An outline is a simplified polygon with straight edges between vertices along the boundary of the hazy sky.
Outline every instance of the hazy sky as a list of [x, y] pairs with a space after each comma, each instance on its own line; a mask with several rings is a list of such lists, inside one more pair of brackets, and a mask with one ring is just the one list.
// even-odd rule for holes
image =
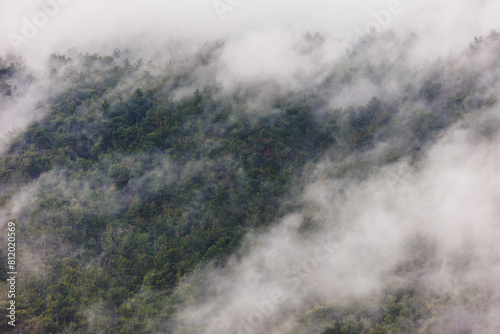
[[[452, 48], [466, 44], [475, 36], [487, 34], [495, 26], [500, 8], [498, 1], [486, 0], [438, 0], [434, 1], [384, 0], [365, 1], [361, 0], [338, 1], [326, 0], [291, 1], [235, 0], [162, 0], [148, 0], [144, 1], [130, 0], [85, 0], [0, 0], [0, 51], [14, 51], [10, 40], [15, 39], [19, 53], [39, 56], [57, 49], [63, 51], [72, 46], [91, 51], [104, 46], [111, 48], [118, 44], [133, 46], [141, 42], [150, 47], [156, 45], [148, 38], [181, 39], [185, 38], [208, 39], [238, 37], [256, 31], [266, 31], [279, 29], [298, 32], [319, 30], [339, 40], [352, 41], [369, 29], [391, 29], [397, 33], [416, 32], [426, 37], [426, 52], [447, 53]], [[38, 31], [29, 30], [32, 24]], [[19, 43], [18, 36], [26, 39]]]

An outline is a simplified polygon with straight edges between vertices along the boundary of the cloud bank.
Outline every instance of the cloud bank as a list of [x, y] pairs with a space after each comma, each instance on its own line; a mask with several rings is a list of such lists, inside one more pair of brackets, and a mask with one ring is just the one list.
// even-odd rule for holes
[[[169, 329], [179, 333], [286, 333], [301, 326], [301, 316], [308, 309], [330, 303], [346, 305], [353, 300], [366, 300], [371, 310], [376, 310], [386, 289], [418, 285], [456, 299], [435, 313], [436, 320], [428, 326], [448, 329], [447, 315], [464, 317], [470, 331], [479, 332], [479, 326], [497, 332], [500, 324], [495, 316], [499, 309], [500, 253], [496, 246], [500, 239], [499, 213], [500, 179], [497, 170], [499, 137], [491, 128], [498, 120], [499, 109], [493, 109], [483, 118], [468, 118], [449, 131], [427, 151], [427, 156], [416, 168], [406, 161], [388, 167], [361, 182], [327, 176], [340, 162], [326, 159], [314, 169], [302, 198], [307, 209], [285, 218], [267, 233], [249, 236], [242, 248], [223, 270], [207, 270], [190, 278], [178, 288], [184, 307]], [[249, 1], [119, 1], [44, 0], [40, 1], [4, 1], [0, 3], [0, 50], [3, 54], [16, 53], [24, 57], [39, 81], [13, 98], [1, 97], [2, 136], [15, 127], [22, 127], [43, 113], [36, 104], [50, 94], [45, 86], [58, 84], [48, 77], [47, 57], [54, 52], [63, 53], [73, 47], [82, 52], [110, 54], [116, 49], [131, 48], [134, 56], [141, 56], [159, 66], [197, 53], [205, 41], [223, 40], [213, 53], [214, 61], [194, 69], [193, 82], [200, 86], [213, 80], [227, 92], [236, 94], [243, 84], [258, 88], [259, 92], [313, 90], [316, 84], [329, 80], [328, 74], [348, 72], [349, 67], [373, 59], [379, 64], [385, 58], [419, 69], [437, 59], [461, 52], [477, 36], [486, 34], [496, 27], [500, 4], [494, 1], [440, 0], [432, 2], [398, 1]], [[375, 95], [400, 96], [412, 80], [430, 81], [432, 69], [414, 78], [414, 73], [400, 73], [383, 82], [383, 88], [361, 74], [341, 91], [324, 94], [331, 108], [365, 104]], [[477, 292], [486, 298], [487, 310], [472, 307], [467, 300]], [[201, 296], [186, 290], [191, 281], [208, 289], [210, 294]], [[487, 54], [474, 65], [479, 68], [498, 58], [497, 54]], [[306, 233], [301, 232], [306, 220], [314, 221], [313, 228]], [[390, 35], [406, 44], [391, 45]], [[340, 63], [346, 67], [336, 72], [331, 68]], [[445, 88], [456, 89], [451, 77]], [[184, 48], [171, 47], [181, 40]], [[374, 40], [375, 47], [363, 47]], [[350, 57], [355, 50], [361, 57]], [[159, 170], [159, 179], [167, 177]]]
[[[500, 325], [496, 315], [500, 305], [498, 282], [500, 278], [500, 252], [497, 246], [500, 239], [499, 211], [500, 181], [497, 168], [500, 157], [498, 153], [499, 137], [486, 139], [479, 134], [486, 119], [463, 122], [447, 132], [428, 152], [426, 158], [416, 167], [410, 167], [404, 162], [387, 167], [361, 183], [325, 179], [324, 173], [333, 167], [326, 164], [319, 167], [316, 181], [309, 185], [303, 196], [312, 210], [316, 228], [306, 236], [301, 230], [307, 211], [287, 217], [268, 233], [247, 240], [241, 260], [234, 259], [223, 272], [217, 271], [205, 275], [209, 280], [204, 287], [211, 297], [198, 300], [181, 287], [187, 301], [186, 308], [180, 313], [175, 333], [183, 333], [200, 327], [202, 333], [281, 333], [296, 332], [301, 325], [300, 318], [305, 311], [319, 305], [347, 305], [353, 300], [360, 300], [374, 307], [381, 304], [383, 293], [399, 287], [418, 286], [422, 289], [454, 299], [445, 308], [434, 311], [438, 328], [451, 329], [452, 324], [446, 321], [445, 313], [449, 312], [466, 323], [465, 327], [475, 333], [498, 330]], [[498, 118], [498, 109], [494, 109], [487, 122]], [[479, 297], [488, 306], [485, 310], [482, 305], [473, 306]], [[200, 284], [195, 279], [184, 284]]]

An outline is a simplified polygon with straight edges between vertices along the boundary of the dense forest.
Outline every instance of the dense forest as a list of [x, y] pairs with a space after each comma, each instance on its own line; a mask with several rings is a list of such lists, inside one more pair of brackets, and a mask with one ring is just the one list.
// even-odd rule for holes
[[[42, 84], [47, 88], [35, 104], [34, 118], [26, 127], [8, 134], [8, 144], [0, 157], [0, 214], [3, 222], [16, 222], [18, 243], [17, 326], [12, 329], [4, 320], [0, 324], [1, 333], [251, 333], [316, 333], [320, 334], [391, 333], [480, 333], [496, 296], [478, 285], [457, 291], [437, 291], [421, 280], [421, 272], [439, 270], [434, 258], [437, 246], [425, 237], [414, 237], [406, 260], [390, 269], [389, 283], [378, 295], [325, 300], [307, 295], [299, 305], [292, 302], [271, 318], [252, 326], [228, 325], [225, 330], [187, 319], [186, 314], [194, 305], [202, 305], [221, 293], [218, 283], [246, 260], [261, 236], [271, 233], [283, 221], [300, 213], [295, 234], [307, 240], [330, 221], [305, 194], [313, 183], [336, 184], [339, 198], [354, 186], [395, 166], [405, 165], [408, 173], [419, 169], [431, 147], [452, 127], [479, 119], [498, 104], [493, 88], [500, 68], [500, 35], [494, 31], [486, 37], [477, 39], [461, 54], [448, 59], [432, 59], [419, 66], [407, 62], [405, 53], [389, 57], [371, 57], [381, 44], [399, 48], [402, 42], [390, 34], [379, 40], [365, 40], [345, 58], [331, 64], [319, 81], [305, 78], [300, 88], [285, 88], [281, 83], [242, 84], [230, 92], [210, 77], [226, 43], [219, 41], [202, 44], [191, 54], [164, 62], [145, 58], [135, 51], [117, 49], [111, 54], [89, 54], [75, 50], [51, 55], [47, 62], [48, 72], [42, 75], [26, 66], [22, 58], [11, 54], [0, 57], [0, 107], [28, 97], [31, 87]], [[304, 54], [321, 46], [325, 39], [320, 33], [300, 36]], [[497, 130], [496, 122], [483, 120], [476, 130], [481, 140], [493, 140]], [[6, 249], [0, 248], [0, 290], [6, 290]], [[355, 93], [369, 86], [373, 94], [368, 100], [359, 102]], [[464, 318], [446, 310], [459, 305]], [[2, 245], [6, 245], [7, 225], [1, 231]], [[6, 309], [8, 301], [1, 295], [0, 308]]]

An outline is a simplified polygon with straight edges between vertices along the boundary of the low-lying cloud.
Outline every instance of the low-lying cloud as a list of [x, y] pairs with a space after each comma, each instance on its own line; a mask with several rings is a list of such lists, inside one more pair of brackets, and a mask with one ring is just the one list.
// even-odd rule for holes
[[[388, 167], [359, 184], [326, 179], [320, 176], [305, 190], [304, 199], [314, 209], [315, 231], [309, 234], [299, 233], [304, 214], [289, 215], [268, 233], [249, 239], [242, 258], [229, 263], [224, 271], [205, 275], [212, 280], [206, 283], [213, 295], [199, 303], [195, 299], [180, 313], [176, 333], [184, 333], [182, 328], [200, 328], [202, 333], [283, 333], [299, 326], [298, 319], [309, 307], [329, 304], [344, 305], [354, 298], [377, 304], [384, 291], [392, 286], [410, 286], [416, 282], [442, 296], [465, 295], [474, 289], [491, 294], [485, 309], [478, 306], [476, 310], [464, 301], [450, 302], [449, 312], [454, 312], [462, 307], [470, 309], [469, 328], [484, 328], [490, 331], [498, 330], [499, 325], [494, 313], [500, 306], [498, 283], [500, 279], [500, 253], [497, 246], [500, 239], [499, 211], [500, 179], [497, 172], [499, 138], [479, 140], [475, 128], [465, 122], [450, 130], [428, 152], [427, 156], [418, 167], [405, 167], [407, 162]], [[435, 318], [444, 320], [445, 315], [436, 313]], [[333, 168], [327, 164], [319, 168], [325, 170]]]
[[[116, 49], [127, 49], [132, 61], [144, 56], [144, 72], [153, 72], [152, 76], [139, 74], [118, 85], [117, 92], [125, 91], [139, 82], [154, 77], [154, 71], [171, 70], [175, 74], [185, 71], [186, 83], [172, 88], [175, 100], [213, 82], [222, 88], [223, 94], [237, 94], [242, 86], [257, 91], [244, 107], [255, 113], [267, 113], [274, 93], [314, 92], [324, 98], [327, 110], [367, 104], [375, 95], [390, 101], [427, 82], [453, 95], [468, 85], [457, 78], [472, 61], [471, 70], [485, 74], [499, 58], [496, 52], [486, 52], [464, 61], [448, 55], [461, 53], [476, 36], [485, 35], [495, 28], [500, 4], [491, 0], [440, 0], [429, 3], [401, 0], [335, 2], [319, 1], [199, 1], [116, 1], [48, 0], [26, 2], [4, 1], [0, 3], [0, 57], [12, 52], [23, 56], [38, 80], [31, 82], [17, 81], [20, 90], [11, 97], [0, 96], [0, 135], [5, 135], [14, 128], [20, 128], [43, 115], [45, 108], [38, 104], [63, 86], [61, 74], [50, 79], [47, 58], [53, 52], [62, 54], [72, 47], [83, 53], [109, 55]], [[471, 115], [441, 137], [436, 144], [425, 149], [427, 156], [415, 165], [406, 160], [386, 167], [361, 181], [329, 177], [344, 161], [326, 159], [315, 167], [301, 199], [307, 209], [286, 217], [266, 233], [249, 235], [240, 250], [223, 269], [208, 269], [196, 273], [180, 285], [177, 292], [184, 306], [178, 316], [169, 326], [173, 332], [226, 333], [284, 333], [300, 327], [300, 318], [308, 309], [329, 304], [346, 305], [353, 300], [364, 300], [375, 313], [385, 291], [396, 286], [408, 287], [415, 283], [444, 296], [472, 296], [474, 291], [487, 296], [484, 310], [458, 298], [436, 311], [433, 325], [447, 329], [447, 317], [461, 315], [468, 310], [467, 325], [472, 330], [481, 326], [490, 331], [498, 331], [500, 265], [498, 261], [500, 178], [498, 174], [498, 109], [493, 109], [480, 118]], [[158, 190], [158, 184], [172, 182], [171, 169], [178, 169], [158, 157], [159, 167], [131, 183], [131, 187]], [[422, 112], [446, 101], [423, 99], [396, 106], [399, 113]], [[486, 77], [476, 93], [484, 98], [497, 91], [498, 74]], [[185, 287], [194, 281], [209, 292], [197, 295]], [[433, 82], [433, 68], [439, 69], [445, 82]], [[369, 77], [384, 71], [385, 64], [393, 71], [384, 78]], [[379, 156], [385, 142], [365, 154]], [[213, 50], [204, 54], [206, 40], [214, 44]], [[44, 178], [55, 177], [54, 185], [62, 182], [60, 176], [48, 174]], [[71, 187], [77, 194], [80, 188], [77, 183]], [[304, 230], [305, 221], [312, 221], [308, 229]], [[204, 167], [195, 165], [192, 173]], [[410, 119], [403, 116], [399, 120], [403, 123]]]

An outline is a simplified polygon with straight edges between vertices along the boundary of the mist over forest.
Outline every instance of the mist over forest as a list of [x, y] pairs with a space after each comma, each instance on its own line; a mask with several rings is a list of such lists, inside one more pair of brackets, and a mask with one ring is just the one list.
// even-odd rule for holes
[[500, 36], [497, 16], [500, 4], [492, 0], [382, 1], [275, 1], [211, 0], [161, 1], [1, 0], [0, 5], [0, 297], [0, 333], [37, 333], [312, 334], [345, 334], [420, 333], [487, 334], [500, 332], [500, 104]]

